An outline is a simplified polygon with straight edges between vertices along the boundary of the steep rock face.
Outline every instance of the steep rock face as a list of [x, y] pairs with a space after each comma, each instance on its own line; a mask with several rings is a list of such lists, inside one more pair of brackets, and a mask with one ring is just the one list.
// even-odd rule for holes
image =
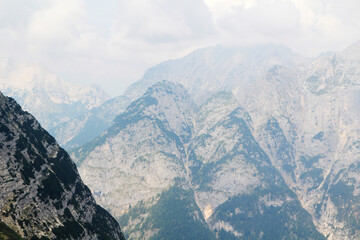
[[0, 62], [0, 90], [5, 94], [12, 97], [26, 110], [32, 112], [42, 125], [45, 128], [49, 130], [59, 124], [69, 120], [82, 113], [90, 109], [99, 105], [111, 97], [99, 87], [80, 85], [76, 85], [65, 82], [61, 80], [54, 74], [39, 66], [17, 63], [3, 58]]
[[191, 147], [191, 162], [196, 164], [190, 167], [193, 177], [192, 181], [195, 191], [197, 201], [212, 229], [216, 229], [218, 238], [223, 239], [246, 238], [256, 239], [260, 238], [267, 239], [279, 238], [294, 239], [323, 239], [322, 235], [315, 229], [310, 216], [302, 207], [296, 195], [290, 190], [281, 176], [271, 164], [270, 160], [252, 136], [251, 130], [251, 117], [241, 109], [237, 108], [211, 127], [208, 132], [195, 138]]
[[60, 124], [54, 128], [49, 131], [56, 139], [61, 146], [68, 150], [78, 147], [94, 139], [109, 127], [111, 126], [115, 117], [125, 110], [130, 103], [130, 99], [125, 96], [120, 96], [111, 99], [107, 101], [99, 106], [92, 109], [64, 123]]
[[[293, 92], [293, 97], [287, 97], [279, 91], [275, 92], [280, 97], [284, 96], [281, 103], [274, 107], [278, 112], [272, 115], [263, 116], [264, 121], [259, 124], [257, 138], [271, 158], [273, 163], [282, 174], [291, 188], [295, 190], [303, 205], [311, 214], [319, 230], [330, 239], [354, 239], [359, 238], [359, 233], [354, 224], [359, 223], [359, 209], [355, 208], [348, 209], [348, 205], [358, 205], [358, 185], [360, 177], [353, 172], [358, 171], [356, 167], [359, 160], [356, 144], [359, 137], [359, 89], [358, 74], [360, 60], [346, 59], [341, 53], [324, 56], [316, 60], [299, 74], [294, 76], [298, 85]], [[293, 109], [287, 113], [283, 110], [287, 104]], [[284, 85], [283, 89], [288, 89]]]
[[[248, 113], [239, 107], [231, 93], [221, 92], [213, 95], [198, 108], [195, 107], [189, 95], [181, 86], [165, 81], [154, 85], [140, 98], [132, 103], [125, 112], [117, 117], [115, 124], [94, 141], [76, 150], [73, 155], [79, 165], [80, 172], [83, 178], [89, 185], [99, 202], [113, 213], [124, 227], [125, 233], [132, 239], [160, 239], [165, 236], [172, 238], [179, 237], [171, 231], [171, 227], [196, 239], [231, 239], [244, 237], [257, 238], [322, 239], [323, 237], [316, 229], [309, 214], [303, 209], [296, 195], [288, 188], [279, 172], [273, 167], [269, 158], [252, 136], [252, 121]], [[270, 227], [261, 224], [262, 219], [275, 224]], [[161, 213], [167, 212], [169, 217], [160, 219]], [[176, 213], [180, 214], [178, 219], [171, 219]], [[127, 184], [117, 184], [121, 181]], [[249, 207], [249, 202], [255, 205]]]
[[[360, 237], [356, 225], [359, 221], [357, 208], [348, 208], [347, 204], [357, 205], [359, 196], [358, 183], [360, 179], [356, 173], [359, 160], [357, 149], [359, 136], [360, 105], [360, 46], [359, 42], [338, 53], [325, 54], [315, 59], [305, 59], [283, 49], [269, 46], [264, 48], [234, 49], [230, 50], [222, 47], [213, 47], [196, 51], [180, 59], [165, 62], [148, 70], [140, 81], [130, 86], [127, 92], [130, 96], [138, 96], [151, 84], [161, 79], [167, 79], [183, 84], [200, 104], [207, 93], [220, 89], [232, 91], [242, 108], [246, 110], [251, 117], [254, 137], [269, 157], [273, 166], [279, 171], [289, 187], [296, 193], [304, 208], [311, 214], [318, 229], [330, 239], [352, 239]], [[201, 128], [204, 123], [196, 123], [198, 134], [205, 133]], [[346, 200], [339, 201], [345, 193], [349, 196]], [[208, 117], [216, 116], [220, 116], [209, 112]], [[202, 150], [205, 156], [207, 150]], [[203, 120], [208, 115], [204, 114]]]
[[[330, 238], [355, 239], [360, 237], [360, 233], [355, 225], [360, 223], [359, 214], [359, 208], [347, 209], [348, 205], [359, 205], [359, 186], [360, 176], [353, 173], [358, 171], [359, 154], [356, 146], [359, 138], [360, 115], [359, 108], [359, 99], [360, 87], [358, 78], [359, 74], [360, 61], [348, 60], [338, 55], [323, 59], [321, 66], [318, 66], [318, 72], [324, 72], [318, 79], [322, 79], [320, 84], [314, 93], [312, 86], [308, 86], [310, 92], [307, 96], [305, 108], [307, 113], [304, 118], [304, 122], [309, 126], [303, 126], [303, 139], [306, 147], [297, 147], [300, 151], [301, 155], [306, 155], [317, 158], [312, 167], [317, 168], [322, 170], [320, 176], [323, 179], [316, 189], [310, 192], [307, 197], [313, 205], [313, 210], [315, 218], [319, 220], [319, 225], [324, 221], [328, 223], [324, 226], [323, 224], [324, 231], [329, 231]], [[321, 194], [321, 199], [310, 197], [316, 194]], [[314, 74], [310, 71], [311, 75], [308, 79], [313, 79]], [[331, 72], [330, 76], [326, 75]]]
[[[99, 137], [92, 142], [86, 144], [74, 153], [74, 159], [78, 159], [77, 164], [81, 164], [80, 172], [87, 183], [89, 183], [99, 202], [108, 209], [111, 209], [114, 216], [118, 216], [131, 205], [142, 200], [149, 200], [169, 187], [176, 177], [184, 177], [187, 172], [182, 161], [185, 155], [184, 142], [188, 141], [191, 135], [190, 129], [192, 123], [188, 116], [192, 110], [193, 106], [186, 91], [180, 85], [159, 83], [145, 93], [144, 97], [135, 101], [128, 107], [127, 111], [117, 117], [114, 124]], [[124, 184], [118, 184], [119, 179], [123, 180]], [[161, 103], [158, 99], [162, 99]]]
[[5, 97], [0, 92], [0, 210], [0, 219], [10, 228], [26, 239], [124, 239], [119, 227], [114, 218], [99, 206], [95, 202], [88, 188], [84, 185], [79, 176], [75, 165], [71, 160], [68, 155], [29, 113], [22, 111], [21, 107], [12, 99]]

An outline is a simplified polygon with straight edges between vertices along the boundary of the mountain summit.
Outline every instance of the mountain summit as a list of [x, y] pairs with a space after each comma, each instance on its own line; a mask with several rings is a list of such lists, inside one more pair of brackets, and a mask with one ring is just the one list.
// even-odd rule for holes
[[252, 136], [252, 121], [248, 113], [239, 107], [231, 93], [221, 92], [211, 96], [205, 103], [197, 108], [190, 95], [181, 85], [166, 81], [161, 81], [148, 89], [143, 96], [130, 104], [126, 111], [119, 115], [112, 126], [92, 142], [84, 145], [72, 154], [77, 162], [81, 176], [89, 185], [99, 203], [108, 209], [118, 219], [129, 239], [236, 239], [240, 237], [254, 239], [262, 237], [266, 239], [325, 239], [316, 229], [309, 214], [302, 207], [296, 195], [287, 185], [279, 173], [272, 165], [269, 158]]

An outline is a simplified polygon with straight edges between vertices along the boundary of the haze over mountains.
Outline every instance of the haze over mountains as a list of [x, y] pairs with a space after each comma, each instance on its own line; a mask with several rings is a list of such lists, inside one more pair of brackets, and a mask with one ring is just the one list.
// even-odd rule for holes
[[166, 61], [146, 71], [142, 79], [132, 85], [125, 91], [125, 95], [131, 96], [134, 98], [140, 97], [148, 87], [162, 79], [169, 80], [183, 84], [192, 93], [196, 93], [195, 99], [204, 94], [221, 90], [232, 91], [237, 87], [241, 86], [245, 86], [260, 77], [274, 65], [293, 67], [301, 63], [305, 62], [310, 59], [294, 53], [287, 47], [275, 45], [265, 45], [250, 47], [224, 47], [220, 45], [197, 50], [190, 54], [180, 59]]
[[33, 65], [22, 63], [7, 59], [0, 59], [0, 88], [3, 93], [16, 99], [23, 108], [31, 112], [41, 123], [46, 129], [51, 129], [59, 124], [67, 121], [90, 109], [99, 105], [111, 97], [101, 88], [92, 86], [76, 85], [65, 82], [43, 67], [37, 65]]
[[[247, 48], [230, 48], [218, 46], [198, 50], [180, 59], [167, 61], [149, 69], [139, 81], [131, 85], [123, 95], [104, 102], [108, 97], [100, 91], [90, 90], [79, 100], [67, 101], [70, 97], [58, 98], [60, 106], [64, 100], [67, 109], [72, 109], [82, 102], [77, 115], [63, 114], [61, 120], [43, 110], [50, 131], [70, 153], [79, 168], [79, 173], [94, 195], [97, 202], [115, 217], [129, 239], [360, 239], [360, 174], [360, 42], [341, 52], [324, 54], [314, 59], [303, 57], [282, 46], [270, 45]], [[7, 88], [14, 97], [27, 95], [35, 88], [23, 88], [13, 85]], [[40, 99], [45, 90], [37, 92]]]
[[[151, 198], [176, 182], [168, 179], [183, 178], [194, 192], [197, 205], [205, 216], [210, 229], [218, 231], [224, 230], [235, 236], [244, 236], [245, 231], [236, 230], [235, 219], [216, 224], [214, 212], [218, 211], [219, 204], [228, 201], [226, 197], [206, 197], [215, 203], [206, 202], [197, 196], [199, 190], [193, 179], [200, 178], [210, 180], [209, 189], [214, 193], [215, 183], [228, 188], [228, 198], [232, 188], [227, 185], [230, 178], [235, 188], [251, 182], [251, 176], [242, 172], [238, 174], [243, 177], [236, 183], [236, 177], [210, 181], [211, 177], [222, 175], [218, 171], [224, 167], [212, 169], [203, 163], [219, 158], [223, 160], [232, 150], [230, 146], [234, 136], [224, 139], [224, 129], [213, 136], [207, 131], [223, 121], [235, 106], [240, 106], [248, 113], [251, 120], [249, 127], [251, 134], [270, 160], [272, 166], [280, 173], [286, 184], [296, 195], [304, 209], [312, 215], [312, 220], [319, 231], [330, 239], [351, 239], [360, 237], [356, 227], [359, 222], [358, 194], [359, 184], [358, 168], [359, 156], [358, 146], [360, 117], [359, 108], [360, 89], [359, 80], [360, 59], [356, 57], [359, 44], [355, 44], [341, 53], [325, 54], [316, 59], [309, 59], [293, 54], [287, 48], [272, 46], [262, 47], [257, 50], [251, 49], [231, 50], [217, 46], [197, 51], [181, 59], [168, 61], [148, 70], [140, 81], [130, 86], [126, 92], [127, 96], [135, 98], [143, 93], [147, 87], [163, 78], [183, 84], [195, 101], [191, 104], [177, 103], [172, 105], [188, 110], [175, 111], [172, 106], [155, 107], [163, 102], [171, 103], [168, 96], [163, 100], [150, 100], [144, 95], [141, 99], [148, 99], [139, 105], [139, 109], [134, 110], [135, 101], [125, 113], [116, 119], [121, 119], [128, 111], [140, 114], [116, 122], [96, 140], [73, 152], [79, 161], [81, 175], [96, 194], [96, 198], [116, 216], [120, 215], [120, 219], [129, 219], [128, 215], [134, 216], [132, 221], [124, 221], [125, 232], [131, 236], [146, 219], [146, 215], [160, 200]], [[147, 129], [147, 125], [136, 126], [136, 122], [148, 115], [139, 110], [149, 105], [158, 110], [157, 114], [169, 131], [175, 134], [183, 145], [184, 156], [175, 154], [174, 158], [189, 168], [196, 165], [200, 170], [200, 177], [189, 170], [190, 174], [183, 173], [172, 165], [165, 171], [165, 163], [160, 164], [162, 170], [156, 166], [160, 162], [152, 162], [162, 151], [153, 146], [147, 148], [141, 144], [158, 141], [158, 133], [154, 135], [154, 130], [149, 131], [150, 136], [136, 135], [137, 129]], [[218, 89], [232, 91], [235, 98], [222, 106], [223, 99], [215, 101], [217, 110], [202, 114], [200, 109], [210, 101], [207, 96], [215, 94]], [[198, 138], [203, 140], [201, 151], [192, 150]], [[130, 186], [114, 187], [116, 182], [125, 182]], [[137, 215], [132, 211], [134, 204], [140, 204]], [[166, 148], [173, 152], [178, 152], [171, 145]], [[125, 131], [132, 139], [128, 139], [120, 131]], [[240, 190], [234, 191], [238, 197], [243, 194]], [[123, 199], [114, 207], [115, 199]], [[191, 106], [196, 110], [190, 110], [182, 105]], [[242, 165], [232, 170], [240, 169], [245, 171]], [[123, 202], [125, 198], [120, 196], [129, 196], [129, 200]], [[178, 119], [188, 119], [180, 124]], [[140, 224], [137, 228], [131, 222]], [[135, 166], [143, 166], [138, 171]], [[126, 209], [123, 214], [119, 209]]]
[[99, 106], [93, 108], [89, 111], [83, 113], [70, 120], [60, 124], [49, 130], [52, 135], [56, 137], [60, 144], [66, 149], [70, 150], [83, 144], [96, 137], [109, 127], [110, 127], [115, 117], [123, 111], [124, 111], [131, 101], [129, 97], [125, 96], [119, 96], [111, 99], [105, 102]]

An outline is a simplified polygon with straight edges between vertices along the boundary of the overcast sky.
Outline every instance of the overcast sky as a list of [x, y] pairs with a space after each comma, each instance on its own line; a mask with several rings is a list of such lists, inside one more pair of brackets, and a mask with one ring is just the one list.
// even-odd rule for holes
[[354, 0], [148, 0], [21, 0], [0, 0], [0, 51], [2, 57], [15, 59], [32, 63], [40, 63], [67, 81], [86, 83], [95, 83], [101, 86], [112, 95], [119, 95], [130, 83], [139, 79], [147, 68], [167, 59], [178, 58], [196, 49], [218, 44], [229, 45], [247, 45], [271, 43], [286, 45], [296, 52], [304, 55], [313, 56], [325, 51], [339, 51], [360, 39], [360, 0]]

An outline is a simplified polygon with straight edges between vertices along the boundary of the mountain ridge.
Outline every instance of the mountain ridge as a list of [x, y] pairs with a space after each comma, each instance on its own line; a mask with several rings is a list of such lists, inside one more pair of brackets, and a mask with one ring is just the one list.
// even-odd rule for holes
[[[148, 89], [144, 95], [129, 106], [126, 111], [117, 117], [113, 126], [106, 131], [89, 145], [85, 145], [71, 154], [79, 166], [80, 173], [95, 194], [97, 201], [109, 209], [124, 227], [125, 234], [130, 238], [156, 238], [158, 231], [166, 233], [168, 237], [176, 238], [166, 226], [165, 222], [155, 226], [151, 224], [152, 214], [156, 214], [161, 204], [172, 204], [178, 201], [173, 192], [186, 201], [188, 205], [176, 207], [173, 211], [181, 211], [188, 217], [192, 216], [200, 226], [206, 222], [207, 228], [202, 228], [200, 235], [205, 234], [209, 231], [222, 239], [229, 239], [240, 236], [255, 237], [262, 233], [269, 237], [273, 234], [281, 238], [286, 236], [292, 239], [302, 236], [300, 232], [290, 234], [292, 228], [302, 228], [307, 236], [316, 239], [323, 239], [322, 235], [315, 229], [310, 216], [301, 206], [296, 196], [286, 185], [280, 174], [271, 165], [270, 160], [256, 142], [252, 134], [250, 116], [234, 103], [234, 109], [227, 109], [226, 104], [233, 101], [230, 94], [220, 93], [207, 103], [207, 111], [211, 112], [211, 107], [217, 112], [219, 103], [225, 103], [225, 109], [219, 111], [226, 116], [219, 116], [215, 119], [210, 118], [207, 124], [196, 124], [196, 115], [200, 109], [193, 107], [191, 98], [179, 84], [163, 81]], [[257, 203], [265, 209], [271, 208], [272, 204], [266, 202], [277, 202], [281, 195], [287, 196], [277, 208], [284, 209], [288, 207], [302, 219], [303, 223], [293, 220], [281, 211], [274, 213], [276, 217], [288, 219], [288, 225], [284, 227], [284, 232], [273, 230], [268, 231], [263, 228], [255, 228], [251, 234], [240, 225], [223, 218], [224, 211], [229, 211], [234, 215], [237, 210], [231, 208], [231, 197], [245, 204], [247, 198], [240, 198], [247, 195], [255, 198]], [[250, 218], [255, 224], [260, 218], [269, 216], [260, 211]], [[191, 227], [179, 219], [175, 221], [176, 228], [185, 228]], [[272, 188], [277, 188], [278, 194], [267, 196]], [[127, 186], [115, 185], [121, 179]], [[254, 190], [259, 188], [265, 190], [258, 195]], [[174, 187], [179, 180], [181, 188]], [[194, 130], [196, 126], [200, 126], [199, 131]], [[202, 116], [211, 116], [205, 112]], [[121, 200], [118, 193], [123, 193]], [[171, 198], [164, 197], [171, 193]], [[219, 211], [220, 205], [225, 210]], [[203, 155], [209, 156], [208, 161]]]
[[[116, 119], [117, 128], [112, 127], [98, 137], [104, 140], [93, 143], [89, 165], [85, 168], [91, 183], [99, 174], [103, 177], [120, 175], [126, 173], [116, 169], [123, 164], [128, 174], [122, 175], [121, 182], [129, 183], [128, 187], [122, 186], [118, 190], [131, 197], [133, 186], [140, 183], [143, 196], [136, 196], [119, 204], [117, 208], [126, 210], [130, 203], [134, 209], [124, 215], [123, 210], [115, 213], [125, 224], [126, 231], [132, 236], [136, 236], [136, 225], [130, 223], [147, 219], [134, 217], [135, 212], [145, 214], [156, 206], [156, 202], [162, 200], [156, 197], [164, 191], [174, 191], [169, 188], [177, 176], [188, 184], [192, 171], [201, 171], [197, 181], [206, 189], [206, 183], [201, 179], [211, 179], [212, 175], [204, 176], [210, 170], [219, 175], [219, 169], [228, 167], [225, 160], [217, 166], [215, 161], [210, 165], [203, 161], [227, 155], [237, 164], [244, 160], [240, 158], [235, 159], [229, 152], [235, 135], [231, 132], [226, 132], [221, 120], [228, 119], [229, 114], [239, 106], [243, 121], [251, 121], [247, 125], [254, 140], [266, 154], [275, 170], [280, 173], [289, 189], [293, 191], [304, 209], [309, 213], [318, 230], [330, 239], [356, 239], [360, 234], [354, 227], [358, 221], [358, 209], [348, 207], [349, 202], [356, 204], [359, 200], [357, 196], [360, 179], [356, 173], [359, 159], [358, 147], [360, 111], [358, 107], [360, 102], [359, 75], [360, 61], [343, 55], [342, 52], [322, 55], [314, 59], [302, 59], [289, 65], [275, 59], [288, 59], [286, 54], [290, 54], [290, 59], [299, 59], [287, 50], [282, 57], [280, 52], [270, 51], [262, 55], [251, 55], [252, 62], [243, 58], [233, 59], [234, 53], [213, 54], [214, 48], [200, 50], [181, 59], [170, 61], [150, 69], [139, 82], [130, 87], [127, 93], [136, 103], [131, 105], [132, 110]], [[194, 107], [187, 106], [185, 111], [178, 108], [175, 103], [168, 100], [157, 100], [150, 94], [139, 102], [135, 98], [146, 92], [146, 87], [164, 79], [168, 79], [185, 86], [191, 99], [195, 99]], [[210, 219], [216, 207], [220, 206], [227, 195], [218, 191], [212, 195], [207, 193], [193, 196], [207, 222], [211, 221], [221, 231], [226, 229], [235, 234], [241, 234], [231, 224], [234, 219], [225, 224]], [[110, 177], [104, 193], [100, 184], [91, 188], [103, 206], [107, 206], [107, 196], [114, 200], [117, 194], [111, 195], [111, 186], [117, 183]], [[234, 202], [245, 201], [251, 199], [259, 201], [267, 198], [259, 198], [253, 195], [246, 198], [235, 198]], [[224, 179], [220, 181], [230, 189], [238, 189]], [[125, 136], [121, 141], [109, 141], [121, 133]], [[89, 142], [76, 153], [80, 159]], [[196, 216], [196, 209], [189, 207], [187, 214]], [[113, 168], [106, 172], [106, 162], [112, 162]], [[162, 166], [155, 166], [152, 160], [159, 158]], [[247, 177], [251, 180], [251, 173], [255, 168], [247, 168]], [[217, 93], [213, 88], [219, 85], [224, 93]], [[140, 141], [142, 132], [138, 129], [144, 129], [144, 141]], [[350, 47], [352, 54], [356, 55], [356, 47]], [[139, 199], [143, 199], [134, 208], [133, 204]], [[95, 164], [95, 157], [104, 161]], [[125, 148], [123, 152], [117, 151], [119, 146]], [[148, 182], [158, 182], [149, 188]], [[167, 170], [170, 164], [175, 173]], [[238, 210], [232, 209], [228, 214], [233, 214]], [[161, 149], [160, 142], [168, 148]], [[280, 197], [274, 202], [283, 202]], [[197, 185], [187, 184], [193, 189]], [[243, 184], [238, 181], [239, 190]], [[129, 132], [133, 133], [134, 137], [130, 137]], [[168, 201], [176, 201], [175, 197]], [[228, 233], [220, 233], [226, 237]], [[249, 69], [244, 74], [244, 68]], [[341, 200], [345, 195], [347, 200]], [[124, 159], [118, 163], [120, 157]]]
[[56, 143], [55, 139], [44, 130], [32, 115], [22, 110], [15, 100], [6, 97], [0, 92], [0, 197], [0, 220], [24, 238], [40, 239], [124, 239], [119, 226], [113, 217], [97, 204], [87, 186], [83, 184], [75, 165], [65, 151]]

